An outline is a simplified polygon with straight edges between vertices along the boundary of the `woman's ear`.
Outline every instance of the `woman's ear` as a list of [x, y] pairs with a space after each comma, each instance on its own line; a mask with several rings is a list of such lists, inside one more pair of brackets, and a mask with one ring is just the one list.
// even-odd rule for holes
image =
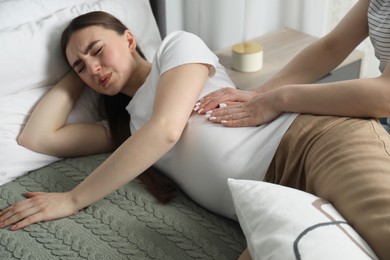
[[129, 50], [134, 51], [136, 50], [136, 42], [135, 38], [131, 32], [127, 30], [125, 31], [125, 35], [127, 42]]

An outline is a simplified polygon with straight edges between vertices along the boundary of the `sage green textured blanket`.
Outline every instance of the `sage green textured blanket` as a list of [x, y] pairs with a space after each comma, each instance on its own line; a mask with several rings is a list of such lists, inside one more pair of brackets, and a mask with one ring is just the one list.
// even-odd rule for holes
[[[13, 232], [5, 228], [0, 231], [0, 259], [105, 259], [208, 259], [236, 259], [245, 247], [245, 239], [238, 223], [218, 216], [197, 205], [181, 192], [167, 205], [160, 205], [138, 180], [135, 180], [91, 206], [68, 218], [35, 224], [21, 230]], [[108, 156], [103, 154], [99, 155], [62, 160], [28, 174], [0, 187], [0, 209], [22, 198], [25, 191], [66, 191], [71, 189], [81, 181]]]

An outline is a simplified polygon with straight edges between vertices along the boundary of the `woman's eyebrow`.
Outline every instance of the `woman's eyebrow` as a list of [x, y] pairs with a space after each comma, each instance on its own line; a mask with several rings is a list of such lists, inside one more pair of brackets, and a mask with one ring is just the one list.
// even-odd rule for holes
[[[83, 53], [85, 56], [94, 46], [95, 44], [102, 40], [96, 40], [94, 41], [93, 41], [88, 45]], [[80, 65], [81, 60], [79, 59], [75, 60], [72, 64], [72, 68], [75, 68], [79, 63]]]

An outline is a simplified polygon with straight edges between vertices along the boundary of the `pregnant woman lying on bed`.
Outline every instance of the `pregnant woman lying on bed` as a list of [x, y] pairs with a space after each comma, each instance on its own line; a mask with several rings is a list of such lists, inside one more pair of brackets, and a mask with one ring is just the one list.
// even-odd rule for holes
[[[21, 144], [37, 152], [63, 157], [79, 156], [114, 151], [107, 159], [83, 181], [71, 191], [60, 193], [26, 192], [26, 198], [3, 210], [0, 214], [0, 227], [10, 226], [11, 230], [17, 230], [33, 223], [67, 217], [111, 193], [153, 166], [172, 179], [195, 201], [218, 214], [235, 219], [235, 211], [227, 183], [228, 178], [272, 181], [279, 178], [279, 169], [304, 166], [304, 173], [298, 172], [284, 176], [289, 186], [305, 190], [330, 201], [381, 257], [390, 256], [390, 249], [386, 244], [390, 237], [389, 195], [390, 191], [390, 158], [387, 152], [390, 148], [390, 139], [387, 133], [375, 120], [303, 115], [284, 113], [271, 122], [260, 126], [231, 128], [210, 122], [209, 114], [197, 113], [198, 102], [204, 95], [233, 84], [217, 58], [197, 36], [184, 32], [173, 32], [164, 39], [152, 63], [146, 62], [137, 46], [136, 40], [120, 21], [105, 12], [93, 12], [75, 18], [63, 33], [62, 44], [64, 54], [72, 69], [41, 101], [34, 111], [19, 138]], [[104, 96], [103, 105], [108, 123], [84, 124], [65, 124], [68, 115], [83, 89], [84, 84]], [[281, 154], [288, 155], [290, 151], [277, 148], [282, 144], [293, 140], [301, 152], [295, 165], [286, 165], [289, 160], [278, 160]], [[372, 128], [372, 135], [363, 134], [361, 129]], [[368, 154], [374, 154], [376, 162], [372, 162]], [[350, 167], [359, 162], [361, 167]], [[301, 133], [297, 140], [296, 132]], [[346, 145], [352, 149], [343, 149]]]

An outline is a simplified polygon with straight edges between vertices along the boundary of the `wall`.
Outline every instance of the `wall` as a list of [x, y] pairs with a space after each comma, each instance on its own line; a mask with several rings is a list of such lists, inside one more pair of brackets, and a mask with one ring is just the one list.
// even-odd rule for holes
[[[184, 30], [192, 32], [200, 36], [208, 45], [214, 51], [226, 48], [238, 42], [252, 38], [283, 27], [289, 27], [315, 36], [320, 37], [329, 32], [353, 5], [358, 0], [166, 0], [167, 33], [177, 30]], [[378, 75], [378, 63], [373, 54], [373, 49], [369, 41], [367, 40], [357, 48], [365, 52], [365, 58], [361, 75], [365, 77]]]
[[[364, 60], [362, 68], [362, 77], [375, 77], [380, 75], [379, 66], [379, 62], [376, 58], [374, 53], [374, 49], [369, 39], [367, 39], [357, 47], [357, 49], [364, 52]], [[326, 27], [325, 31], [330, 31], [343, 17], [348, 11], [358, 0], [330, 0], [329, 12], [327, 20]]]

